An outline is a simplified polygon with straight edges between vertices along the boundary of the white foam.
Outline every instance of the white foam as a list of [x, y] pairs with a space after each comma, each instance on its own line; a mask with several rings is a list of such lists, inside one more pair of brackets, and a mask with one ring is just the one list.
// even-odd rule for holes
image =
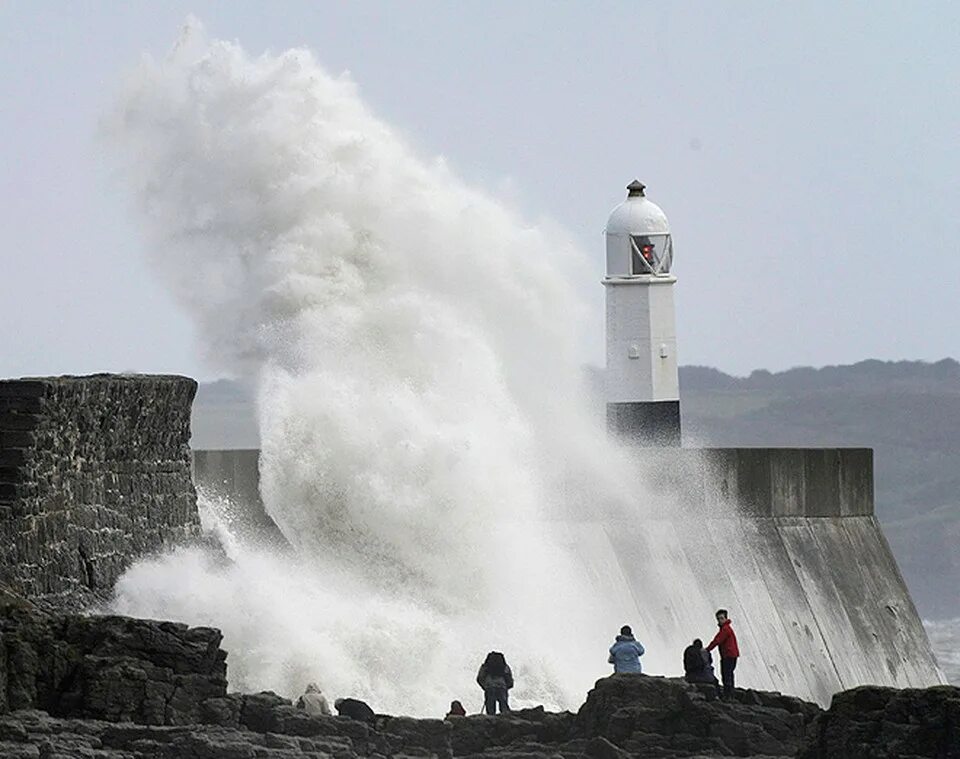
[[543, 518], [637, 503], [641, 485], [586, 409], [573, 348], [585, 316], [571, 277], [597, 278], [563, 234], [527, 224], [506, 207], [460, 181], [440, 160], [424, 161], [365, 106], [350, 78], [329, 76], [304, 49], [251, 58], [237, 44], [208, 40], [193, 21], [164, 61], [144, 60], [106, 126], [122, 157], [122, 171], [139, 201], [151, 260], [196, 323], [204, 355], [219, 371], [258, 378], [263, 502], [297, 552], [285, 558], [229, 538], [230, 562], [216, 562], [195, 549], [139, 564], [119, 584], [115, 610], [214, 625], [224, 630], [232, 688], [271, 688], [292, 697], [313, 679], [329, 694], [367, 697], [378, 711], [439, 715], [451, 699], [481, 695], [472, 679], [486, 650], [503, 649], [518, 674], [515, 700], [575, 708], [595, 678], [607, 674], [606, 647], [623, 620], [607, 599], [597, 599], [565, 549], [551, 539]]

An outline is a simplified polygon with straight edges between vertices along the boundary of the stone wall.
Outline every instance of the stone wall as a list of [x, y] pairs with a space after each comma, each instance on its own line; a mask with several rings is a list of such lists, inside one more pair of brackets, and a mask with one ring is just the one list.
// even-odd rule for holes
[[0, 584], [3, 590], [47, 608], [80, 609], [106, 596], [121, 573], [138, 557], [198, 534], [199, 522], [190, 471], [190, 410], [197, 386], [194, 380], [180, 376], [95, 375], [84, 377], [37, 378], [0, 381]]

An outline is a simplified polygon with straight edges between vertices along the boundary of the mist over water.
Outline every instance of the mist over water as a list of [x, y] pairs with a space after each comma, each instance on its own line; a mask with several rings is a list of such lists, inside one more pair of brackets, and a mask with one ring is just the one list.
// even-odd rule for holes
[[960, 685], [960, 618], [935, 621], [924, 619], [924, 625], [930, 640], [931, 645], [941, 668], [948, 681], [955, 685]]
[[232, 688], [271, 689], [293, 697], [312, 679], [332, 695], [366, 697], [378, 711], [440, 715], [451, 699], [481, 699], [472, 677], [488, 649], [504, 650], [518, 677], [514, 701], [574, 708], [597, 677], [607, 674], [606, 648], [624, 619], [609, 598], [599, 598], [568, 549], [552, 537], [550, 517], [636, 507], [642, 487], [587, 408], [573, 351], [584, 313], [571, 282], [597, 276], [561, 232], [526, 223], [506, 207], [460, 181], [442, 160], [425, 161], [365, 106], [350, 78], [329, 76], [304, 49], [252, 57], [235, 44], [210, 40], [191, 22], [167, 59], [145, 60], [131, 78], [107, 129], [139, 208], [152, 264], [196, 323], [200, 345], [211, 366], [223, 373], [256, 378], [262, 447], [261, 486], [265, 506], [295, 550], [286, 553], [252, 544], [230, 530], [228, 505], [206, 495], [201, 503], [207, 527], [221, 536], [229, 561], [195, 548], [138, 564], [119, 582], [116, 611], [223, 628]]

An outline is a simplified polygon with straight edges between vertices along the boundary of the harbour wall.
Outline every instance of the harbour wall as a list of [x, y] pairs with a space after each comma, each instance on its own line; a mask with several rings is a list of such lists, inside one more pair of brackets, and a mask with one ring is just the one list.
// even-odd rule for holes
[[[873, 510], [873, 457], [870, 449], [737, 448], [733, 449], [647, 449], [641, 453], [649, 490], [638, 495], [635, 513], [580, 514], [558, 513], [543, 527], [573, 554], [594, 593], [604, 595], [622, 620], [631, 620], [639, 638], [671, 650], [669, 660], [654, 656], [664, 674], [679, 674], [680, 652], [692, 637], [709, 638], [714, 609], [728, 607], [742, 645], [737, 682], [756, 688], [777, 690], [827, 704], [834, 692], [865, 684], [918, 688], [943, 682], [925, 632]], [[282, 541], [263, 507], [258, 490], [258, 454], [257, 450], [194, 450], [194, 478], [199, 490], [231, 501], [234, 530]]]
[[118, 576], [137, 558], [198, 535], [200, 527], [190, 469], [190, 409], [198, 385], [192, 379], [177, 376], [95, 375], [83, 377], [52, 377], [0, 381], [0, 594], [23, 598], [47, 609], [80, 610], [108, 597]]

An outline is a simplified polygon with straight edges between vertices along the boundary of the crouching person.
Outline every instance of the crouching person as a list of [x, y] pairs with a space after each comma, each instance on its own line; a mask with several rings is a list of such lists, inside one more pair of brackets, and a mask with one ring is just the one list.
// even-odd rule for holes
[[360, 700], [351, 698], [337, 698], [334, 704], [339, 716], [350, 718], [355, 720], [372, 724], [375, 719], [375, 714], [369, 705]]
[[720, 685], [715, 674], [712, 657], [709, 651], [705, 650], [701, 639], [694, 639], [691, 645], [686, 648], [683, 653], [684, 677], [687, 683], [699, 683], [713, 685], [716, 689], [718, 696], [720, 692]]
[[326, 698], [316, 683], [309, 683], [303, 695], [302, 694], [296, 703], [297, 708], [304, 709], [309, 716], [324, 716], [331, 715], [330, 707]]

